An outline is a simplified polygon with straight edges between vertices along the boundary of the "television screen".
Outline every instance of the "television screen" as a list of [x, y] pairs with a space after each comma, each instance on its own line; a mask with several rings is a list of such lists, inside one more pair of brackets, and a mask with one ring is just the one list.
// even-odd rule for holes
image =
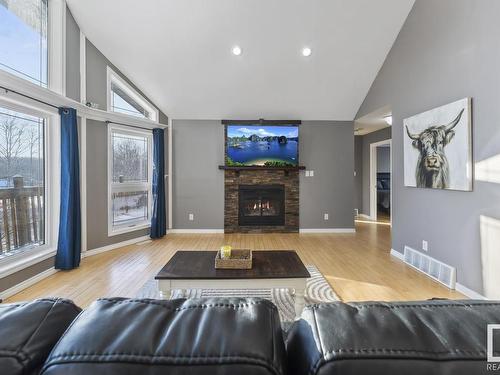
[[275, 126], [249, 125], [227, 125], [226, 130], [227, 134], [226, 143], [226, 166], [260, 166], [283, 167], [293, 167], [298, 166], [298, 125], [284, 125]]

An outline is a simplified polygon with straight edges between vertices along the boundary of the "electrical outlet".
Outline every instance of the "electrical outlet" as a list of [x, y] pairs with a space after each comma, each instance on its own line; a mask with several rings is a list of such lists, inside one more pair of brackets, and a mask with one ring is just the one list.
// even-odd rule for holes
[[311, 170], [310, 173], [310, 177], [313, 177], [314, 175], [314, 170]]
[[422, 247], [423, 251], [428, 251], [428, 242], [425, 240], [423, 240], [422, 243]]
[[194, 221], [194, 214], [193, 213], [189, 213], [188, 217], [189, 221]]
[[329, 220], [329, 214], [328, 213], [324, 213], [324, 218], [325, 222], [327, 220]]

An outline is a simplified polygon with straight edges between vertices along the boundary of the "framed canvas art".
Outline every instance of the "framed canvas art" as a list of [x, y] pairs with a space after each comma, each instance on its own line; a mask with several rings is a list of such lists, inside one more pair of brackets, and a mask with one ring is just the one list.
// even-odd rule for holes
[[465, 98], [455, 102], [430, 110], [408, 118], [404, 120], [404, 184], [409, 187], [456, 190], [465, 191], [472, 191], [472, 136], [471, 113], [471, 98]]

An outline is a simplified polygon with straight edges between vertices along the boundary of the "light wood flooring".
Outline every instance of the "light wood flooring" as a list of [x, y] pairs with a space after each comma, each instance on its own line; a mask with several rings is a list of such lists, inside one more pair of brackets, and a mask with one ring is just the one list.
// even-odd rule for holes
[[317, 266], [343, 301], [384, 300], [418, 300], [439, 297], [455, 299], [464, 297], [459, 293], [450, 290], [416, 271], [390, 255], [390, 226], [386, 223], [376, 223], [359, 220], [356, 224], [357, 234], [195, 234], [172, 234], [163, 239], [142, 245], [133, 245], [110, 251], [83, 259], [80, 267], [76, 270], [59, 272], [47, 278], [4, 301], [11, 302], [50, 296], [57, 296], [71, 299], [83, 308], [99, 297], [113, 296], [134, 297], [146, 281], [152, 278], [169, 259], [177, 249], [190, 250], [218, 249], [222, 244], [229, 244], [236, 248], [267, 249], [293, 249], [297, 251], [305, 264], [313, 264]]

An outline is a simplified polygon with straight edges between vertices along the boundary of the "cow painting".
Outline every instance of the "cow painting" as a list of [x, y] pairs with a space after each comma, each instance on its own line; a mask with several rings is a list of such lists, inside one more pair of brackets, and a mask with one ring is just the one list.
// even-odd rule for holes
[[452, 140], [455, 135], [454, 128], [459, 122], [465, 109], [462, 109], [456, 118], [448, 124], [444, 125], [432, 125], [419, 134], [412, 134], [406, 125], [407, 136], [412, 140], [412, 144], [419, 152], [419, 157], [415, 171], [417, 187], [443, 189], [449, 188], [449, 164], [445, 152], [445, 148]]
[[460, 101], [405, 119], [405, 185], [421, 188], [465, 190], [471, 190], [471, 168], [470, 125], [469, 121], [470, 113], [470, 102], [467, 98]]

